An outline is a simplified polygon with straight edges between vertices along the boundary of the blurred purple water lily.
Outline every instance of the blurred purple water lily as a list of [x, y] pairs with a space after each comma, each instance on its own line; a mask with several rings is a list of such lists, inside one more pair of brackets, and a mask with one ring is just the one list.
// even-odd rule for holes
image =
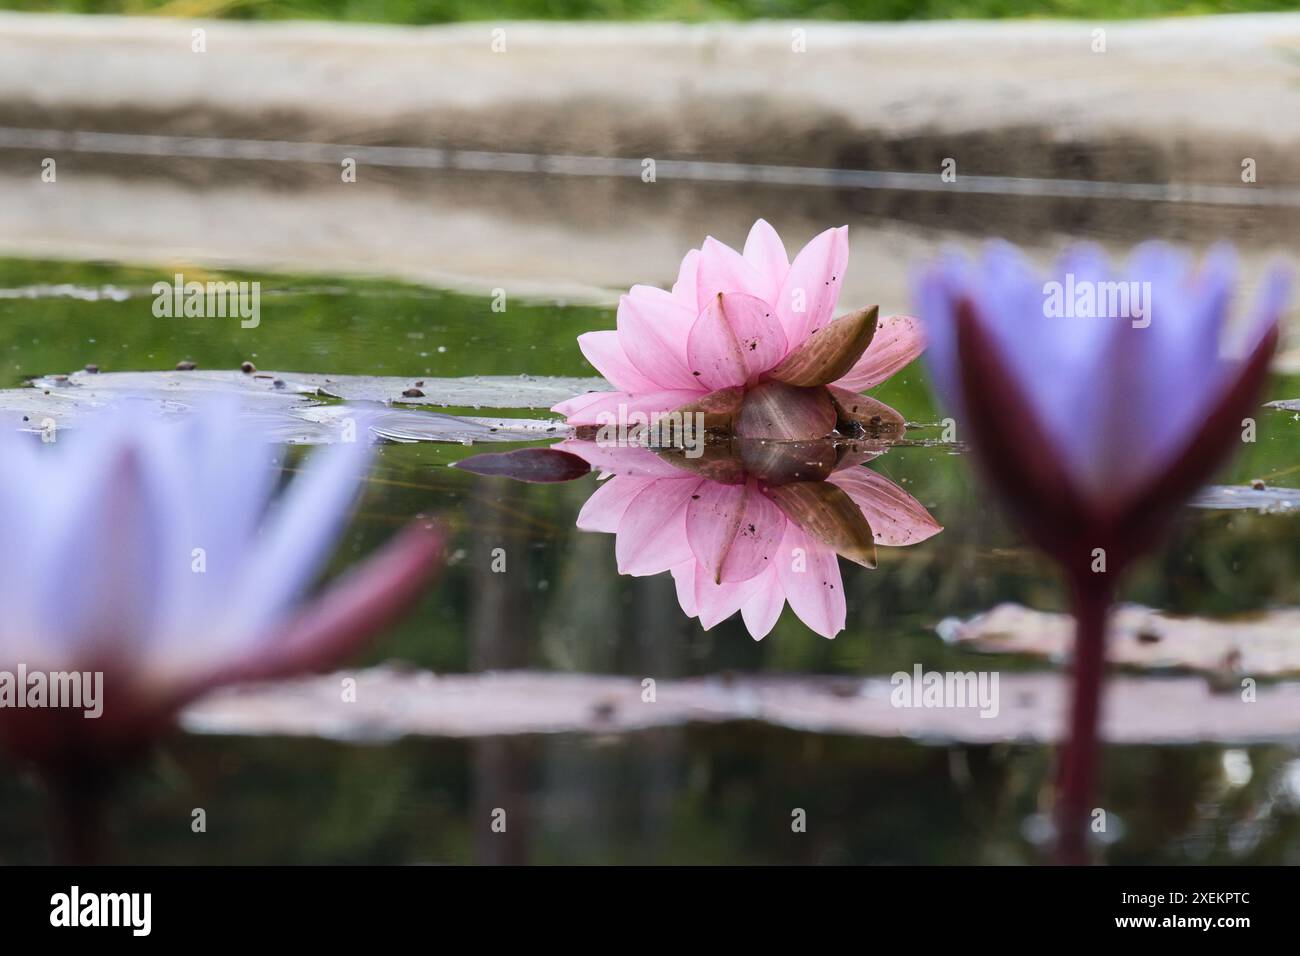
[[1238, 440], [1266, 375], [1288, 289], [1284, 275], [1272, 273], [1234, 337], [1226, 335], [1236, 281], [1234, 257], [1228, 248], [1216, 248], [1199, 266], [1167, 246], [1154, 243], [1137, 246], [1124, 266], [1115, 270], [1098, 250], [1082, 246], [1067, 252], [1045, 278], [1012, 245], [989, 244], [978, 260], [950, 254], [918, 276], [914, 292], [930, 346], [929, 361], [937, 389], [955, 413], [959, 436], [968, 439], [986, 476], [1032, 541], [1060, 564], [1071, 582], [1078, 621], [1074, 661], [1075, 690], [1070, 739], [1061, 759], [1056, 822], [1062, 860], [1085, 862], [1087, 817], [1095, 773], [1105, 622], [1117, 575], [1154, 543], [1181, 503], [1212, 474]]
[[371, 558], [308, 602], [303, 598], [337, 543], [371, 456], [364, 443], [341, 444], [315, 454], [282, 494], [275, 494], [280, 469], [271, 462], [275, 449], [241, 426], [237, 410], [223, 406], [196, 411], [179, 423], [129, 409], [103, 413], [46, 446], [31, 436], [0, 434], [0, 603], [0, 670], [11, 672], [102, 672], [102, 714], [95, 719], [69, 709], [0, 707], [0, 739], [16, 756], [34, 762], [56, 790], [92, 790], [116, 763], [135, 755], [169, 727], [181, 706], [213, 687], [233, 682], [284, 677], [332, 664], [391, 621], [420, 591], [442, 554], [442, 530], [419, 519]]

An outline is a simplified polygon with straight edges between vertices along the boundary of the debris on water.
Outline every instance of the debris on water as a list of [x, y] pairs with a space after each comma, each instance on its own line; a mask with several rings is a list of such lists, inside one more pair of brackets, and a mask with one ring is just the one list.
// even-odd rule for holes
[[1236, 486], [1209, 486], [1190, 502], [1193, 507], [1213, 509], [1232, 509], [1253, 510], [1263, 513], [1287, 513], [1293, 511], [1300, 500], [1300, 489], [1268, 486], [1262, 479], [1254, 479], [1248, 485]]
[[132, 296], [129, 290], [110, 285], [94, 288], [80, 287], [72, 284], [63, 283], [51, 285], [40, 285], [18, 288], [0, 288], [0, 299], [9, 299], [24, 298], [28, 299], [67, 298], [86, 302], [107, 301], [120, 302], [125, 301]]
[[84, 368], [87, 373], [92, 374], [97, 374], [100, 370], [97, 364], [89, 363], [91, 364], [86, 364]]
[[240, 366], [241, 371], [246, 374], [250, 374], [256, 371], [256, 367], [253, 362], [246, 360]]
[[421, 389], [412, 387], [405, 389], [402, 393], [404, 397], [424, 397], [425, 393]]
[[[1165, 672], [1172, 670], [1196, 672], [1206, 676], [1217, 692], [1240, 691], [1239, 676], [1274, 677], [1300, 674], [1300, 657], [1293, 638], [1300, 619], [1300, 608], [1278, 608], [1246, 617], [1219, 618], [1179, 616], [1137, 605], [1122, 605], [1112, 613], [1108, 630], [1108, 658], [1111, 665]], [[1073, 648], [1074, 622], [1070, 615], [1032, 610], [1016, 604], [1003, 604], [968, 620], [946, 619], [937, 626], [943, 640], [983, 653], [1028, 655], [1053, 660], [1065, 660]]]
[[[690, 724], [747, 721], [806, 732], [907, 739], [937, 744], [970, 743], [1055, 742], [1064, 726], [1065, 691], [1060, 675], [1005, 672], [1000, 681], [1003, 709], [996, 720], [985, 719], [973, 708], [897, 708], [892, 704], [893, 685], [887, 677], [861, 678], [855, 694], [843, 677], [803, 677], [722, 673], [712, 677], [659, 680], [655, 706], [643, 706], [640, 678], [525, 671], [437, 675], [427, 672], [378, 667], [252, 687], [231, 688], [205, 697], [182, 714], [182, 726], [190, 732], [335, 736], [365, 725], [395, 736], [495, 737], [560, 732], [602, 734]], [[1210, 695], [1202, 678], [1116, 677], [1107, 692], [1106, 738], [1115, 743], [1172, 744], [1218, 742], [1236, 745], [1295, 740], [1300, 684], [1285, 682], [1259, 686], [1257, 702], [1243, 708], [1239, 699]], [[342, 716], [335, 701], [341, 676], [357, 680], [358, 696]], [[448, 563], [464, 562], [464, 551], [455, 553]]]
[[959, 618], [950, 616], [939, 621], [935, 629], [941, 640], [948, 644], [955, 644], [960, 640], [963, 621]]
[[197, 367], [195, 362], [188, 360], [182, 360], [176, 364], [176, 370], [181, 371], [194, 371]]

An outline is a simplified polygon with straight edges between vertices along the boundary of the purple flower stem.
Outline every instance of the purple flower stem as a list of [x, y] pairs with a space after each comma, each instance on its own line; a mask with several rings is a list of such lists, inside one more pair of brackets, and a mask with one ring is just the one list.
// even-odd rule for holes
[[94, 865], [106, 862], [107, 856], [107, 802], [110, 786], [108, 777], [99, 773], [77, 774], [65, 773], [46, 773], [45, 780], [49, 800], [52, 841], [55, 862], [64, 865]]
[[1099, 724], [1102, 688], [1105, 674], [1106, 621], [1113, 598], [1113, 589], [1105, 573], [1094, 574], [1084, 570], [1073, 582], [1076, 631], [1073, 661], [1073, 696], [1068, 739], [1064, 747], [1058, 772], [1056, 802], [1057, 860], [1062, 865], [1085, 865], [1090, 862], [1088, 839], [1099, 758]]

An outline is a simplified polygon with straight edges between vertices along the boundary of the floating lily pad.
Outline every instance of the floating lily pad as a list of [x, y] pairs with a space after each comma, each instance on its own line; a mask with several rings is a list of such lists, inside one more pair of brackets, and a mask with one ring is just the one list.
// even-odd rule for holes
[[[204, 401], [226, 396], [238, 402], [251, 427], [271, 440], [305, 444], [337, 442], [362, 414], [372, 436], [396, 442], [428, 441], [461, 443], [532, 440], [569, 434], [568, 427], [557, 420], [494, 418], [453, 416], [424, 409], [419, 405], [516, 409], [545, 407], [604, 382], [594, 379], [491, 377], [409, 379], [229, 370], [94, 373], [85, 371], [36, 379], [29, 388], [0, 390], [0, 427], [33, 431], [76, 426], [89, 414], [108, 405], [128, 401], [152, 403], [160, 413], [180, 413]], [[339, 405], [331, 399], [345, 399], [349, 404]]]
[[[1232, 682], [1236, 676], [1267, 677], [1300, 674], [1300, 608], [1276, 609], [1246, 618], [1227, 620], [1173, 616], [1141, 606], [1124, 605], [1111, 614], [1108, 633], [1108, 660], [1113, 664], [1149, 669], [1182, 669], [1210, 674], [1221, 682]], [[946, 640], [981, 652], [1026, 654], [1064, 662], [1073, 649], [1074, 621], [1068, 614], [1040, 612], [1009, 602], [963, 622], [951, 618], [940, 625], [940, 633]]]
[[[290, 682], [222, 690], [191, 706], [182, 716], [182, 726], [190, 732], [241, 735], [290, 735], [380, 741], [411, 735], [465, 738], [525, 734], [578, 733], [605, 735], [693, 723], [752, 721], [809, 732], [912, 739], [928, 743], [1057, 742], [1067, 724], [1068, 684], [1060, 674], [999, 674], [997, 716], [981, 717], [978, 708], [894, 707], [890, 678], [770, 677], [659, 680], [654, 702], [645, 702], [640, 678], [523, 671], [446, 675], [381, 667]], [[1107, 685], [1102, 732], [1108, 741], [1127, 744], [1258, 743], [1300, 740], [1300, 682], [1259, 686], [1257, 700], [1247, 705], [1236, 693], [1215, 693], [1203, 678], [1116, 678]], [[356, 679], [355, 699], [343, 702], [338, 691], [342, 677]]]
[[476, 376], [455, 378], [358, 376], [292, 372], [195, 369], [187, 371], [123, 372], [76, 372], [66, 376], [47, 376], [33, 381], [35, 388], [71, 396], [83, 390], [89, 397], [123, 393], [177, 395], [232, 393], [247, 395], [285, 394], [404, 405], [479, 408], [545, 409], [583, 392], [609, 390], [603, 379], [524, 376]]

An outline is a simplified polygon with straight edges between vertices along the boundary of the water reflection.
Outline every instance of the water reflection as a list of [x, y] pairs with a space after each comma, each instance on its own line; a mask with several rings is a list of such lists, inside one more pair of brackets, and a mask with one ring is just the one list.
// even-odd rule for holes
[[[619, 573], [636, 577], [671, 573], [681, 610], [707, 630], [739, 611], [750, 634], [758, 640], [770, 633], [787, 604], [810, 629], [829, 638], [845, 628], [845, 598], [838, 560], [840, 556], [868, 568], [876, 568], [876, 546], [901, 547], [923, 542], [943, 529], [923, 505], [898, 485], [863, 465], [887, 446], [834, 439], [798, 442], [733, 438], [711, 442], [694, 458], [681, 449], [602, 444], [577, 438], [560, 442], [554, 449], [581, 458], [600, 473], [602, 481], [576, 518], [580, 530], [616, 534], [615, 552]], [[535, 481], [535, 456], [519, 453], [520, 477]], [[507, 456], [496, 456], [495, 474], [507, 473], [500, 464]]]

